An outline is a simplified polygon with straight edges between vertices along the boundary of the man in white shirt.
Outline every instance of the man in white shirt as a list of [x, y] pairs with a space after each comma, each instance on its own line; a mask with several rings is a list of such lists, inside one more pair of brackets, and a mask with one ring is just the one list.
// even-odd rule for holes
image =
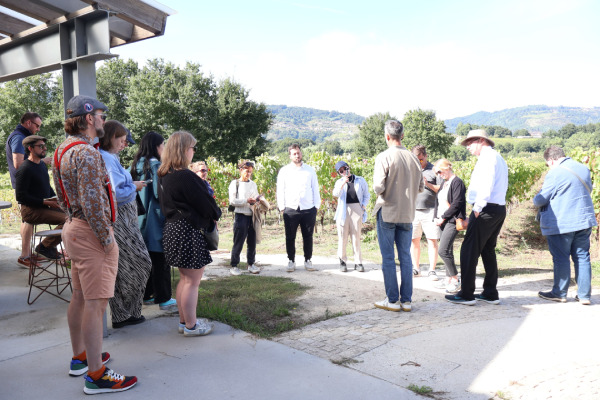
[[289, 259], [287, 272], [293, 272], [295, 268], [295, 240], [298, 226], [300, 226], [303, 239], [303, 247], [305, 262], [305, 269], [309, 271], [317, 270], [312, 266], [313, 234], [317, 211], [321, 203], [319, 191], [319, 186], [315, 170], [302, 162], [302, 153], [299, 144], [292, 144], [288, 149], [291, 163], [281, 168], [277, 180], [277, 201], [279, 210], [283, 212], [284, 225], [286, 238], [286, 251]]
[[[495, 250], [498, 236], [506, 216], [506, 194], [508, 186], [508, 171], [507, 164], [499, 153], [493, 149], [494, 143], [483, 129], [471, 130], [461, 144], [466, 147], [472, 155], [477, 156], [478, 160], [473, 170], [467, 194], [467, 202], [473, 206], [464, 240], [461, 249], [460, 259], [461, 271], [461, 291], [454, 295], [445, 295], [446, 299], [452, 303], [468, 305], [474, 305], [477, 300], [484, 301], [490, 304], [499, 304], [499, 298], [497, 289], [498, 271]], [[479, 256], [481, 256], [485, 271], [483, 290], [480, 294], [475, 295], [476, 268], [478, 263]]]

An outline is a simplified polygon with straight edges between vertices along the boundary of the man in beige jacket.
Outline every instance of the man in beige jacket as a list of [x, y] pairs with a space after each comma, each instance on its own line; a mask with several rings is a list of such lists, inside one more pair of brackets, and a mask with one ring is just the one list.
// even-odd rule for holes
[[[389, 149], [376, 156], [373, 180], [373, 188], [377, 196], [374, 210], [377, 220], [377, 233], [382, 259], [382, 270], [387, 298], [375, 303], [375, 307], [391, 311], [411, 311], [412, 291], [412, 264], [410, 252], [410, 247], [412, 239], [412, 223], [414, 219], [417, 194], [423, 191], [424, 186], [420, 162], [416, 156], [400, 144], [404, 136], [402, 123], [396, 120], [388, 120], [385, 124], [385, 139]], [[398, 258], [400, 263], [401, 283], [399, 292], [396, 272], [394, 244], [398, 251]]]

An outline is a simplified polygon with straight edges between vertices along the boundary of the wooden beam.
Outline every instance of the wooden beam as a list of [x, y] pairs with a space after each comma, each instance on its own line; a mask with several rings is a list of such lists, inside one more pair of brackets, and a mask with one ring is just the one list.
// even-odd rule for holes
[[24, 30], [29, 29], [35, 25], [31, 24], [6, 14], [0, 14], [0, 33], [4, 34], [11, 37], [15, 35]]
[[110, 11], [116, 13], [118, 17], [144, 29], [151, 32], [156, 35], [163, 35], [165, 29], [167, 14], [139, 0], [130, 0], [126, 1], [120, 0], [81, 0], [89, 4], [97, 4], [99, 9], [105, 9]]
[[49, 4], [41, 4], [35, 1], [11, 0], [0, 0], [0, 5], [19, 13], [43, 22], [48, 22], [48, 21], [59, 17], [68, 13], [64, 10], [60, 9]]

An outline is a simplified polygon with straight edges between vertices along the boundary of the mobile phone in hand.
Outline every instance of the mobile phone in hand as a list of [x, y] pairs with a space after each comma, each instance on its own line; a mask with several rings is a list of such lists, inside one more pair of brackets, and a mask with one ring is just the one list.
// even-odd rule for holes
[[149, 179], [143, 182], [147, 185], [153, 182], [153, 180], [151, 179]]

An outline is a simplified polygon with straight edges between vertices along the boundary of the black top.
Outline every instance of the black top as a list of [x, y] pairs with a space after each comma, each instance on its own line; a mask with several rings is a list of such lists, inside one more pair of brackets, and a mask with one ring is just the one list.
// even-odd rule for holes
[[164, 176], [159, 178], [159, 200], [162, 212], [166, 219], [166, 222], [172, 222], [177, 221], [183, 218], [192, 225], [195, 229], [211, 229], [214, 221], [219, 219], [221, 215], [221, 211], [214, 199], [209, 193], [206, 185], [203, 180], [193, 172], [186, 169], [171, 172]]
[[346, 196], [346, 204], [360, 203], [354, 186], [355, 179], [355, 175], [351, 175], [349, 182], [347, 183], [348, 185]]
[[[426, 186], [424, 186], [423, 192], [418, 193], [416, 201], [416, 210], [424, 210], [434, 208], [436, 203], [437, 195], [433, 190]], [[433, 185], [439, 185], [443, 182], [442, 178], [437, 175], [433, 170], [433, 165], [428, 161], [426, 167], [422, 171], [423, 177], [426, 178], [429, 183]]]
[[[450, 185], [448, 193], [447, 200], [450, 206], [446, 212], [438, 218], [446, 219], [441, 228], [448, 222], [455, 222], [455, 218], [466, 219], [466, 200], [465, 196], [466, 190], [464, 183], [458, 176], [455, 176]], [[438, 200], [436, 195], [435, 210], [434, 215], [437, 215], [438, 204]]]
[[31, 207], [39, 208], [44, 207], [43, 199], [53, 197], [56, 195], [50, 184], [48, 169], [45, 163], [42, 160], [38, 165], [26, 158], [17, 171], [15, 177], [15, 181], [16, 199], [18, 203]]

